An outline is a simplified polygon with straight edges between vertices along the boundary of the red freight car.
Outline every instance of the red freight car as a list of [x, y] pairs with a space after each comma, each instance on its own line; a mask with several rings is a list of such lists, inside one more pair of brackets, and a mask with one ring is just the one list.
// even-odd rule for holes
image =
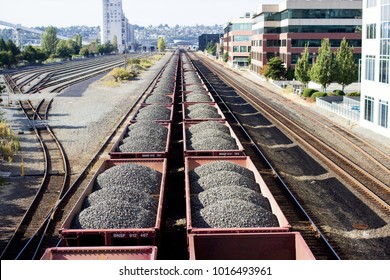
[[214, 233], [210, 234], [189, 234], [189, 250], [190, 260], [315, 260], [314, 256], [299, 232], [274, 232], [272, 233], [238, 233], [218, 234]]
[[[290, 230], [290, 225], [269, 189], [250, 158], [246, 156], [239, 157], [185, 157], [185, 180], [186, 206], [187, 230], [190, 234], [219, 233], [252, 233], [275, 232], [286, 232]], [[217, 161], [227, 161], [236, 164], [252, 171], [254, 175], [256, 183], [260, 186], [260, 191], [263, 196], [268, 199], [272, 212], [277, 218], [280, 227], [270, 227], [248, 228], [194, 228], [192, 224], [191, 194], [189, 173], [198, 166]]]
[[[164, 196], [166, 185], [167, 159], [118, 159], [116, 160], [108, 160], [104, 161], [94, 176], [60, 229], [60, 233], [62, 241], [62, 246], [121, 246], [125, 246], [146, 245], [151, 246], [156, 245], [159, 232], [160, 233], [162, 216]], [[151, 228], [139, 228], [117, 229], [76, 229], [72, 228], [72, 222], [76, 215], [81, 212], [85, 198], [92, 193], [96, 178], [102, 173], [112, 167], [128, 163], [132, 163], [149, 167], [161, 173], [162, 177], [159, 195], [155, 196], [158, 201], [158, 207], [155, 226]]]

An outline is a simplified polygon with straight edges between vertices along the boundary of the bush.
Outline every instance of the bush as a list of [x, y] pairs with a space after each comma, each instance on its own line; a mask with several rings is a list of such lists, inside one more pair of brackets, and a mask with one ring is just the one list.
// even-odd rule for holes
[[312, 93], [318, 92], [318, 90], [307, 88], [303, 91], [302, 96], [303, 97], [310, 97], [314, 94]]
[[351, 93], [347, 93], [346, 96], [360, 96], [361, 95], [360, 92], [349, 92]]
[[129, 72], [122, 68], [114, 68], [111, 72], [111, 74], [115, 79], [116, 82], [120, 81], [129, 80], [134, 77], [134, 74]]
[[323, 97], [327, 96], [327, 93], [321, 92], [316, 92], [312, 94], [311, 98], [314, 100], [317, 100], [315, 99], [319, 97]]
[[333, 93], [333, 95], [338, 96], [345, 96], [345, 93], [341, 90], [334, 90]]

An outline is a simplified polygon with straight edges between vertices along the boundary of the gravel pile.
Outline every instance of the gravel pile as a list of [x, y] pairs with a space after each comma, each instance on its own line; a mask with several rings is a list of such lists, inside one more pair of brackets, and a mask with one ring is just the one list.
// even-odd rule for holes
[[171, 104], [172, 102], [172, 98], [168, 96], [161, 94], [153, 94], [149, 96], [145, 101], [146, 104]]
[[260, 193], [256, 191], [240, 186], [234, 185], [228, 186], [218, 186], [204, 191], [198, 194], [191, 197], [191, 206], [195, 211], [209, 206], [213, 204], [224, 200], [235, 199], [243, 200], [254, 204], [261, 207], [266, 210], [271, 211], [271, 207], [269, 201]]
[[135, 138], [131, 138], [132, 141], [128, 140], [127, 142], [122, 144], [118, 147], [118, 151], [124, 153], [139, 153], [158, 152], [164, 152], [166, 146], [163, 140], [158, 138], [139, 139]]
[[97, 190], [106, 188], [110, 188], [112, 186], [122, 186], [127, 188], [131, 188], [139, 191], [143, 191], [149, 194], [159, 194], [162, 177], [161, 173], [151, 168], [137, 164], [131, 163], [118, 165], [108, 169], [102, 173], [98, 175], [94, 185], [94, 189]]
[[200, 177], [198, 180], [191, 182], [191, 193], [195, 194], [214, 188], [221, 186], [239, 186], [255, 191], [260, 192], [260, 187], [255, 181], [248, 178], [238, 173], [231, 171], [218, 171], [208, 175]]
[[167, 138], [168, 129], [162, 125], [154, 122], [148, 122], [144, 123], [142, 122], [129, 126], [128, 132], [117, 149], [117, 152], [131, 153], [150, 152], [161, 152], [165, 151]]
[[83, 210], [75, 217], [74, 224], [74, 228], [85, 229], [114, 229], [137, 228], [147, 228], [154, 227], [156, 220], [156, 212], [152, 212], [134, 204], [120, 200], [114, 200], [99, 204], [91, 206]]
[[197, 84], [188, 84], [190, 85], [186, 85], [186, 91], [190, 91], [201, 92], [207, 91], [207, 90], [203, 85]]
[[116, 200], [127, 202], [157, 213], [158, 201], [150, 195], [144, 192], [130, 188], [122, 186], [110, 186], [112, 187], [99, 190], [91, 193], [85, 200], [83, 204], [84, 208], [101, 204], [105, 204], [109, 201]]
[[212, 102], [212, 100], [208, 94], [204, 93], [192, 92], [193, 93], [186, 94], [185, 97], [185, 101], [188, 102]]
[[98, 175], [94, 185], [95, 191], [90, 194], [85, 200], [83, 205], [84, 209], [73, 219], [72, 228], [85, 229], [113, 229], [136, 228], [147, 228], [154, 227], [156, 220], [156, 216], [158, 205], [158, 200], [151, 194], [158, 195], [162, 177], [160, 173], [148, 167], [136, 164], [131, 163], [115, 166]]
[[194, 150], [239, 150], [236, 141], [231, 135], [228, 127], [220, 123], [211, 121], [206, 121], [208, 122], [203, 122], [190, 127], [186, 131], [187, 141], [187, 145], [189, 149]]
[[228, 127], [222, 123], [214, 121], [204, 121], [206, 122], [201, 122], [192, 126], [188, 128], [188, 131], [192, 134], [200, 133], [201, 132], [207, 129], [212, 129], [217, 130], [230, 134], [230, 131]]
[[215, 118], [222, 118], [222, 117], [218, 112], [217, 108], [214, 107], [208, 104], [197, 104], [187, 107], [186, 112], [187, 117], [191, 118], [192, 119], [196, 119]]
[[157, 83], [155, 87], [159, 90], [163, 91], [164, 92], [170, 92], [172, 93], [174, 89], [174, 80], [170, 79], [162, 79]]
[[261, 227], [280, 227], [276, 216], [272, 213], [250, 202], [238, 199], [230, 199], [218, 202], [208, 206], [198, 211], [195, 211], [192, 215], [192, 226], [199, 228], [238, 228]]
[[142, 133], [147, 133], [147, 135], [164, 138], [166, 138], [168, 133], [168, 129], [162, 125], [157, 123], [153, 121], [140, 121], [133, 124], [128, 127], [128, 134], [129, 136], [133, 134], [134, 133], [137, 135], [142, 135]]
[[136, 120], [170, 120], [171, 116], [171, 110], [165, 107], [156, 105], [150, 105], [141, 109], [138, 113], [136, 117]]
[[277, 218], [272, 212], [268, 199], [263, 196], [260, 192], [260, 187], [256, 182], [253, 172], [245, 168], [233, 163], [224, 161], [217, 161], [202, 165], [189, 172], [190, 180], [190, 191], [192, 195], [191, 200], [192, 226], [199, 228], [230, 228], [234, 227], [238, 228], [255, 227], [280, 227]]
[[219, 171], [232, 171], [240, 174], [254, 181], [255, 181], [255, 177], [252, 171], [239, 165], [226, 161], [215, 161], [207, 164], [202, 165], [196, 168], [189, 172], [190, 180], [192, 182], [199, 179], [200, 178]]
[[186, 72], [184, 76], [185, 83], [188, 84], [199, 84], [201, 83], [201, 79], [199, 77], [196, 73], [197, 72], [191, 71], [193, 72]]

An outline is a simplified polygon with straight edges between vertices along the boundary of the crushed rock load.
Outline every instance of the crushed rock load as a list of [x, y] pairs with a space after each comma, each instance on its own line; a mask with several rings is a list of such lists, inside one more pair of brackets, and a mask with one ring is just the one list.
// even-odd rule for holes
[[112, 186], [121, 186], [131, 188], [151, 194], [159, 194], [162, 177], [161, 173], [149, 167], [137, 164], [131, 163], [123, 164], [112, 167], [97, 176], [94, 186], [95, 190], [97, 190], [111, 187]]
[[133, 152], [135, 153], [140, 152], [161, 152], [165, 151], [168, 131], [168, 129], [162, 125], [155, 122], [141, 122], [129, 126], [127, 136], [122, 140], [122, 144], [118, 147], [117, 151], [120, 152], [130, 153]]
[[260, 227], [279, 227], [279, 223], [276, 216], [272, 212], [268, 199], [261, 194], [259, 185], [256, 182], [253, 172], [248, 169], [236, 164], [225, 161], [214, 161], [197, 167], [189, 173], [190, 181], [191, 202], [192, 226], [196, 228], [237, 228]]
[[193, 92], [186, 94], [185, 95], [185, 101], [188, 102], [212, 102], [212, 100], [209, 95], [208, 95], [206, 91], [202, 92]]
[[74, 222], [76, 228], [83, 229], [114, 229], [137, 228], [147, 228], [154, 227], [156, 220], [156, 213], [145, 209], [142, 207], [126, 202], [119, 200], [113, 200], [106, 203], [88, 207], [79, 213]]
[[136, 117], [136, 120], [170, 120], [171, 114], [171, 110], [163, 106], [153, 105], [148, 105], [139, 110], [139, 111]]
[[239, 149], [237, 145], [236, 140], [231, 136], [229, 128], [225, 125], [214, 121], [207, 121], [191, 126], [186, 130], [187, 142], [189, 149], [194, 150], [237, 150]]
[[155, 227], [158, 203], [157, 198], [159, 194], [162, 177], [161, 173], [151, 168], [137, 164], [130, 163], [115, 166], [98, 175], [94, 185], [94, 191], [85, 200], [83, 204], [84, 208], [74, 219], [72, 223], [72, 228], [85, 229], [113, 229], [136, 228], [146, 228]]
[[192, 226], [198, 228], [246, 228], [269, 227], [280, 227], [276, 216], [272, 213], [259, 206], [256, 205], [250, 202], [238, 199], [230, 199], [228, 200], [223, 200], [217, 203], [215, 203], [193, 213], [192, 218]]
[[153, 94], [149, 96], [145, 101], [146, 104], [171, 104], [173, 99], [168, 96], [161, 94]]
[[211, 105], [207, 104], [193, 104], [195, 105], [188, 106], [186, 109], [186, 115], [191, 119], [198, 119], [217, 118], [222, 118], [222, 117], [218, 112], [217, 108]]

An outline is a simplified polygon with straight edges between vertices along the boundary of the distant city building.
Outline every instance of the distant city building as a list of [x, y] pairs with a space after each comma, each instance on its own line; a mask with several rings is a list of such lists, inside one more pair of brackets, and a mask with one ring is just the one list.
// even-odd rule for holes
[[390, 0], [363, 0], [363, 39], [361, 81], [361, 125], [390, 138], [389, 120], [390, 84]]
[[346, 38], [350, 46], [353, 46], [357, 61], [360, 57], [361, 51], [361, 46], [362, 4], [362, 0], [286, 0], [279, 4], [263, 4], [256, 10], [253, 18], [255, 22], [253, 26], [251, 63], [252, 61], [251, 70], [259, 74], [262, 67], [267, 64], [270, 58], [277, 56], [281, 58], [287, 67], [295, 68], [298, 59], [303, 51], [306, 44], [309, 46], [310, 56], [310, 62], [314, 61], [318, 48], [321, 44], [321, 40], [325, 38], [329, 39], [333, 52], [339, 47], [342, 39]]
[[128, 20], [123, 12], [122, 5], [122, 0], [103, 0], [103, 22], [101, 34], [102, 39], [102, 43], [109, 42], [107, 41], [113, 42], [115, 36], [117, 38], [118, 50], [121, 52], [125, 50], [127, 46], [128, 32]]
[[232, 19], [225, 25], [224, 32], [224, 52], [228, 54], [228, 59], [227, 63], [235, 67], [247, 67], [249, 63], [248, 59], [251, 51], [251, 41], [253, 20], [250, 14], [248, 12], [244, 17]]
[[202, 34], [202, 35], [198, 37], [198, 42], [199, 50], [204, 51], [209, 43], [212, 43], [217, 44], [220, 42], [220, 38], [223, 37], [223, 34]]

